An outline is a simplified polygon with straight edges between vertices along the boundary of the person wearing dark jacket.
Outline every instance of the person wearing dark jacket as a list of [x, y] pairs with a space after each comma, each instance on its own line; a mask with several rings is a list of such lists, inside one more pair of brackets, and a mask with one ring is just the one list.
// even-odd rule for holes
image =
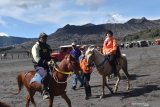
[[[70, 53], [77, 61], [78, 62], [79, 62], [79, 58], [81, 54], [81, 52], [74, 42], [72, 44], [72, 49]], [[83, 83], [82, 76], [75, 74], [73, 75], [72, 88], [74, 90], [76, 90], [77, 83], [78, 79], [81, 84], [80, 87], [83, 87]]]
[[32, 49], [31, 53], [32, 52], [33, 61], [34, 67], [36, 71], [36, 72], [40, 74], [42, 78], [42, 85], [43, 83], [42, 87], [43, 91], [42, 96], [43, 94], [43, 99], [45, 99], [49, 98], [48, 88], [50, 76], [49, 71], [50, 71], [49, 69], [49, 65], [51, 65], [51, 55], [50, 57], [51, 50], [50, 46], [46, 43], [47, 41], [47, 37], [49, 36], [45, 33], [40, 33], [39, 37], [37, 42], [33, 45]]

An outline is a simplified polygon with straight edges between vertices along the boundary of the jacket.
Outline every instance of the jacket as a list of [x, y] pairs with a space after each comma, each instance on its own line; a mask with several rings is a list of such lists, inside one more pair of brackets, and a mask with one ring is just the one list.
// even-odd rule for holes
[[81, 68], [83, 73], [91, 73], [92, 71], [91, 67], [87, 67], [87, 62], [85, 58], [84, 58], [80, 60], [80, 66]]
[[116, 54], [117, 46], [118, 46], [117, 43], [116, 39], [112, 37], [109, 37], [108, 39], [107, 37], [103, 44], [103, 54], [109, 55], [114, 54]]
[[37, 41], [33, 47], [32, 46], [32, 50], [31, 53], [32, 51], [33, 62], [35, 66], [48, 67], [48, 66], [47, 62], [51, 60], [51, 55], [50, 57], [51, 50], [49, 45], [45, 43], [42, 43], [38, 41], [38, 43]]
[[81, 54], [80, 50], [77, 48], [75, 48], [71, 50], [70, 54], [78, 61], [79, 61], [79, 57]]

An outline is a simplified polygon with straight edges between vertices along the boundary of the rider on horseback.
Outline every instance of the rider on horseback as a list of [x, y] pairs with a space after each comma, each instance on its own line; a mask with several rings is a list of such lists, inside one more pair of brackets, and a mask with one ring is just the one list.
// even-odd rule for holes
[[37, 42], [36, 42], [32, 48], [32, 52], [34, 67], [36, 71], [37, 72], [41, 75], [42, 79], [42, 85], [43, 83], [42, 87], [43, 91], [42, 96], [43, 94], [43, 99], [45, 99], [49, 98], [48, 88], [50, 76], [49, 71], [50, 71], [49, 66], [49, 64], [50, 66], [52, 62], [51, 59], [51, 55], [50, 57], [51, 50], [50, 46], [46, 43], [47, 41], [47, 37], [49, 36], [45, 33], [40, 33], [40, 35]]
[[112, 67], [112, 70], [115, 76], [117, 75], [116, 64], [116, 54], [117, 48], [118, 46], [117, 41], [114, 37], [113, 39], [113, 32], [109, 30], [106, 32], [106, 37], [104, 42], [103, 45], [103, 54], [106, 55], [107, 55], [109, 61]]

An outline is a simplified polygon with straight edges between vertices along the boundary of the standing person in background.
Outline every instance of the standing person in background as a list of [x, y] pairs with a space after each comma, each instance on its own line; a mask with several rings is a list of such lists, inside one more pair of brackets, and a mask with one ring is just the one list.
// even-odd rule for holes
[[48, 88], [50, 76], [49, 71], [50, 71], [49, 69], [49, 65], [51, 65], [51, 63], [52, 63], [50, 54], [51, 52], [50, 46], [46, 43], [47, 41], [47, 37], [49, 36], [45, 33], [40, 33], [38, 40], [33, 46], [32, 49], [32, 54], [34, 67], [37, 73], [39, 73], [42, 78], [42, 86], [43, 94], [42, 92], [43, 98], [44, 99], [46, 99], [50, 97], [48, 91], [49, 91]]
[[[80, 50], [79, 49], [73, 41], [72, 45], [72, 49], [70, 53], [79, 63], [79, 57], [81, 54]], [[77, 84], [78, 79], [81, 85], [79, 86], [82, 87], [83, 87], [83, 81], [81, 76], [80, 75], [74, 74], [73, 77], [72, 85], [72, 89], [75, 90], [77, 85]]]
[[118, 46], [117, 41], [113, 36], [113, 32], [110, 30], [109, 29], [106, 33], [106, 37], [103, 44], [103, 53], [105, 56], [106, 54], [112, 67], [112, 72], [113, 72], [115, 76], [117, 76], [116, 61], [116, 54], [117, 48]]
[[90, 79], [91, 71], [92, 73], [92, 68], [91, 67], [87, 67], [87, 60], [85, 58], [85, 48], [83, 47], [79, 50], [81, 50], [81, 56], [79, 58], [80, 62], [80, 66], [82, 70], [83, 74], [84, 84], [86, 97], [85, 98], [87, 101], [88, 97], [92, 96], [91, 95], [91, 88], [89, 83]]

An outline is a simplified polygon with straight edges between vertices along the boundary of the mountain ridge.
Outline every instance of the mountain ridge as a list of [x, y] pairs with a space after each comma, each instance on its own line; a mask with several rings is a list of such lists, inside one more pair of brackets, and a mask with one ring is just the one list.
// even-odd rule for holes
[[[144, 17], [143, 17], [139, 19], [133, 18], [124, 23], [109, 23], [96, 25], [91, 23], [89, 23], [82, 25], [72, 25], [68, 24], [63, 27], [58, 29], [54, 32], [49, 35], [48, 43], [50, 44], [52, 48], [55, 48], [61, 45], [67, 45], [72, 43], [73, 42], [77, 42], [77, 44], [101, 44], [104, 38], [104, 35], [107, 30], [112, 30], [114, 34], [115, 37], [119, 38], [123, 38], [129, 35], [140, 32], [145, 30], [154, 29], [160, 29], [160, 19], [154, 20], [149, 20]], [[20, 44], [23, 45], [25, 44], [28, 48], [31, 48], [32, 44], [35, 42], [36, 38], [29, 40], [32, 38], [27, 38], [26, 41], [22, 41], [22, 39]], [[6, 40], [3, 40], [0, 37], [0, 45], [4, 46], [4, 43], [1, 42]], [[14, 45], [14, 43], [18, 44], [18, 42], [13, 42]], [[19, 39], [18, 37], [17, 39]]]

